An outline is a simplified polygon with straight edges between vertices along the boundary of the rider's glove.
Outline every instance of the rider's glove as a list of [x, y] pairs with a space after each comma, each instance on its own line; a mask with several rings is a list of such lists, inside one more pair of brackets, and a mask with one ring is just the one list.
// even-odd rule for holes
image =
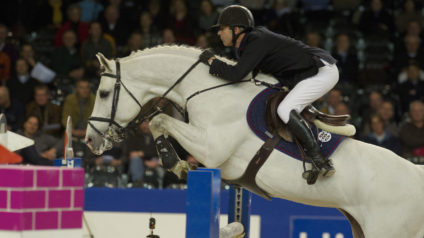
[[215, 56], [210, 50], [205, 50], [199, 55], [199, 58], [200, 62], [201, 62], [207, 65], [210, 65], [209, 59]]

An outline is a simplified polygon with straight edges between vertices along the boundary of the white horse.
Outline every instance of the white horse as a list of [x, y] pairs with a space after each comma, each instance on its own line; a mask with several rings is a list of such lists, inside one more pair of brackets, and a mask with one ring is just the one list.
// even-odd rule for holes
[[[352, 139], [347, 137], [333, 153], [331, 157], [337, 172], [334, 176], [327, 178], [320, 177], [315, 185], [308, 185], [301, 177], [303, 170], [301, 162], [275, 150], [257, 174], [256, 181], [259, 186], [272, 196], [310, 205], [337, 208], [350, 220], [354, 238], [422, 238], [424, 234], [424, 168], [413, 164], [388, 150]], [[155, 138], [162, 134], [171, 135], [191, 154], [207, 167], [221, 169], [222, 177], [229, 180], [236, 179], [242, 175], [251, 159], [264, 142], [249, 129], [246, 119], [246, 111], [250, 102], [264, 87], [249, 82], [219, 88], [196, 96], [188, 102], [189, 124], [160, 113], [151, 120], [150, 127]], [[196, 62], [201, 51], [199, 49], [180, 46], [163, 46], [134, 53], [120, 60], [120, 72], [117, 72], [117, 65], [115, 61], [106, 59], [102, 54], [97, 55], [101, 64], [105, 70], [100, 83], [92, 116], [100, 118], [114, 118], [113, 123], [105, 123], [109, 121], [91, 121], [92, 125], [87, 128], [86, 142], [93, 151], [100, 153], [110, 147], [110, 138], [117, 134], [116, 128], [120, 126], [125, 127], [136, 117], [140, 110], [139, 106], [135, 99], [143, 105], [153, 98], [163, 95], [187, 69]], [[183, 81], [170, 91], [166, 97], [182, 107], [186, 105], [186, 98], [200, 90], [223, 84], [223, 80], [208, 74], [208, 67], [200, 63], [187, 75]], [[126, 89], [121, 89], [118, 99], [113, 100], [117, 79], [110, 77], [118, 74]], [[257, 78], [270, 83], [278, 83], [274, 78], [259, 74]], [[113, 106], [115, 113], [111, 113], [113, 101]]]

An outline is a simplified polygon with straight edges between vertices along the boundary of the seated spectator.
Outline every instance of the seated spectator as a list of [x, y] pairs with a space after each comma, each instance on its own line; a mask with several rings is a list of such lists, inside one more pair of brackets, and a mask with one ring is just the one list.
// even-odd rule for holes
[[72, 78], [79, 79], [83, 77], [84, 73], [83, 65], [78, 48], [76, 46], [76, 35], [72, 30], [64, 31], [63, 37], [63, 41], [64, 45], [54, 50], [52, 58], [52, 69], [60, 76], [70, 77]]
[[152, 19], [152, 25], [157, 27], [159, 31], [162, 31], [166, 26], [167, 16], [168, 12], [165, 12], [166, 7], [163, 7], [162, 1], [160, 0], [149, 0], [148, 3], [148, 12], [149, 12]]
[[355, 49], [351, 46], [349, 34], [341, 33], [336, 36], [336, 42], [335, 47], [332, 53], [333, 57], [337, 60], [337, 64], [340, 74], [339, 83], [344, 84], [353, 85], [357, 85], [357, 80], [359, 68], [359, 61]]
[[81, 9], [81, 18], [80, 18], [82, 22], [90, 22], [94, 21], [98, 18], [99, 14], [103, 9], [103, 5], [97, 1], [95, 0], [83, 0], [78, 3]]
[[5, 53], [1, 51], [0, 52], [0, 83], [1, 85], [5, 85], [10, 78], [11, 74], [11, 64], [10, 57]]
[[406, 69], [407, 75], [407, 81], [403, 82], [398, 86], [397, 90], [401, 103], [402, 114], [408, 112], [409, 105], [412, 101], [424, 99], [424, 81], [420, 81], [420, 69], [418, 65], [412, 62]]
[[107, 58], [112, 58], [113, 48], [109, 41], [105, 37], [104, 39], [101, 24], [98, 22], [92, 22], [90, 25], [89, 36], [88, 40], [83, 43], [81, 50], [81, 56], [83, 63], [85, 67], [85, 72], [87, 77], [97, 77], [100, 65], [96, 57], [96, 53], [101, 53]]
[[424, 147], [424, 106], [423, 102], [419, 101], [414, 101], [410, 103], [409, 111], [410, 121], [403, 125], [400, 129], [399, 138], [401, 142], [403, 150], [403, 156], [408, 157], [414, 156], [414, 150], [419, 149]]
[[323, 107], [320, 108], [320, 112], [321, 111], [328, 114], [335, 115], [335, 109], [338, 104], [342, 103], [342, 99], [343, 100], [341, 91], [337, 89], [333, 89], [329, 91], [326, 97], [326, 101]]
[[170, 45], [178, 43], [176, 41], [176, 40], [174, 32], [172, 29], [167, 28], [163, 30], [162, 35], [162, 41], [161, 39], [162, 44], [166, 44]]
[[66, 18], [66, 10], [69, 5], [67, 0], [49, 0], [40, 2], [41, 6], [37, 10], [35, 13], [34, 22], [34, 30], [38, 30], [46, 28], [53, 29], [59, 29]]
[[383, 97], [381, 93], [377, 91], [371, 91], [368, 96], [368, 101], [366, 106], [365, 104], [362, 108], [361, 112], [361, 116], [365, 122], [369, 121], [371, 115], [376, 114], [381, 106], [383, 101]]
[[206, 49], [210, 47], [209, 41], [208, 39], [208, 35], [206, 34], [201, 34], [197, 36], [196, 43], [196, 47], [198, 47], [202, 49]]
[[153, 24], [152, 18], [150, 13], [146, 11], [145, 11], [141, 13], [139, 23], [140, 21], [139, 27], [139, 31], [142, 35], [143, 42], [142, 43], [143, 47], [149, 48], [158, 45], [160, 42], [160, 33], [158, 28], [154, 25]]
[[196, 29], [191, 16], [188, 14], [186, 3], [182, 0], [172, 0], [170, 7], [170, 18], [168, 22], [168, 27], [173, 30], [174, 34], [175, 34], [176, 42], [182, 44], [195, 45], [195, 40], [194, 33]]
[[393, 104], [391, 101], [383, 101], [383, 102], [378, 110], [378, 115], [382, 118], [384, 122], [384, 126], [388, 132], [392, 135], [396, 137], [398, 137], [399, 133], [399, 127], [395, 119], [395, 112]]
[[34, 140], [34, 145], [23, 149], [18, 152], [23, 158], [23, 163], [33, 164], [38, 165], [53, 165], [53, 160], [62, 156], [63, 156], [64, 143], [63, 139], [59, 140], [55, 137], [45, 134], [38, 130], [39, 128], [39, 122], [36, 116], [29, 116], [26, 120], [23, 126], [23, 130], [19, 133], [24, 136]]
[[13, 44], [9, 43], [6, 41], [8, 33], [8, 29], [6, 25], [0, 23], [0, 52], [2, 52], [6, 54], [9, 58], [11, 67], [14, 67], [16, 61], [18, 57], [18, 53], [15, 46]]
[[94, 106], [95, 98], [95, 94], [91, 93], [89, 81], [85, 79], [77, 80], [76, 87], [76, 92], [67, 96], [63, 105], [62, 120], [62, 125], [65, 129], [67, 122], [68, 116], [71, 116], [72, 122], [72, 136], [82, 140], [85, 136], [88, 119], [92, 112]]
[[350, 114], [350, 110], [348, 106], [343, 102], [339, 102], [341, 103], [337, 103], [334, 109], [334, 115], [346, 115]]
[[423, 22], [423, 17], [420, 12], [416, 7], [414, 0], [405, 0], [404, 3], [402, 11], [395, 17], [395, 21], [397, 30], [397, 32], [403, 33], [407, 27], [408, 22], [414, 20], [419, 22]]
[[135, 186], [142, 186], [144, 179], [145, 168], [149, 165], [153, 165], [153, 161], [157, 161], [158, 159], [155, 145], [153, 137], [149, 129], [149, 122], [145, 121], [139, 125], [134, 135], [130, 135], [126, 140], [125, 145], [125, 156], [129, 159], [128, 166], [129, 174], [134, 185]]
[[401, 151], [402, 151], [401, 147], [400, 142], [397, 138], [388, 132], [385, 127], [384, 121], [379, 115], [375, 114], [370, 117], [370, 119], [369, 123], [371, 130], [371, 132], [365, 137], [363, 141], [369, 143], [388, 149], [399, 155], [401, 155]]
[[276, 0], [273, 4], [271, 9], [265, 11], [264, 18], [264, 22], [267, 28], [271, 31], [289, 36], [293, 38], [297, 38], [303, 34], [302, 29], [300, 22], [301, 17], [297, 11], [292, 7], [290, 5], [289, 1], [285, 0]]
[[198, 27], [204, 32], [205, 32], [209, 31], [210, 27], [216, 24], [218, 17], [218, 13], [210, 0], [202, 0], [200, 4], [200, 13], [198, 17]]
[[9, 81], [8, 79], [7, 85], [9, 89], [11, 94], [22, 103], [26, 104], [32, 100], [34, 93], [34, 89], [37, 84], [39, 84], [39, 81], [31, 77], [29, 73], [29, 67], [27, 63], [23, 58], [19, 58], [16, 62], [15, 71], [14, 75]]
[[394, 32], [394, 22], [393, 18], [384, 6], [382, 0], [371, 0], [370, 5], [362, 14], [359, 21], [359, 28], [362, 33], [370, 35], [376, 35], [388, 37]]
[[24, 107], [22, 103], [16, 99], [10, 96], [9, 90], [8, 88], [4, 86], [0, 86], [0, 113], [1, 113], [5, 114], [7, 122], [8, 130], [10, 130], [16, 132], [20, 127], [23, 120], [25, 114], [24, 111]]
[[110, 35], [114, 38], [116, 45], [118, 49], [124, 45], [125, 45], [130, 30], [129, 26], [124, 23], [120, 16], [120, 12], [118, 8], [114, 5], [110, 5], [105, 9], [104, 13], [104, 17], [101, 22], [101, 25], [104, 33]]
[[135, 52], [144, 48], [143, 41], [143, 36], [141, 33], [137, 32], [133, 32], [130, 36], [127, 43], [128, 44], [123, 47], [122, 47], [118, 55], [120, 56], [118, 57], [124, 57], [130, 55], [133, 51]]
[[43, 83], [49, 83], [53, 80], [56, 75], [53, 71], [44, 64], [37, 59], [32, 45], [28, 43], [25, 43], [21, 45], [20, 57], [24, 59], [27, 63], [29, 65], [29, 69], [31, 77], [33, 77]]
[[55, 45], [59, 47], [63, 45], [64, 44], [64, 40], [62, 39], [67, 31], [71, 30], [75, 32], [77, 37], [76, 40], [76, 44], [78, 45], [86, 41], [89, 35], [89, 25], [86, 23], [81, 21], [81, 9], [79, 5], [77, 4], [73, 4], [68, 7], [67, 11], [68, 21], [64, 22], [57, 32], [55, 38]]
[[414, 35], [406, 35], [404, 38], [404, 45], [399, 48], [397, 48], [394, 54], [393, 65], [395, 69], [395, 73], [398, 74], [403, 70], [412, 62], [416, 62], [420, 67], [424, 67], [424, 52], [421, 50], [422, 46], [421, 41], [419, 37]]
[[305, 38], [305, 43], [310, 46], [320, 48], [324, 48], [323, 43], [321, 36], [318, 32], [314, 31], [310, 31], [306, 33]]
[[49, 88], [45, 85], [40, 84], [36, 86], [34, 90], [34, 101], [33, 101], [26, 105], [26, 118], [29, 118], [30, 116], [34, 116], [38, 119], [41, 132], [58, 138], [62, 137], [61, 114], [61, 107], [56, 105], [51, 102]]

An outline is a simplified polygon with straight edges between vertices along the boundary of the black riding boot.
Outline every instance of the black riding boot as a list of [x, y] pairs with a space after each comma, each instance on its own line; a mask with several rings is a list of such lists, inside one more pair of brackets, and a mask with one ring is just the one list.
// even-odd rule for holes
[[294, 135], [302, 144], [306, 148], [306, 153], [310, 160], [313, 165], [312, 172], [311, 170], [307, 178], [308, 184], [312, 184], [316, 181], [318, 174], [322, 174], [323, 176], [328, 177], [334, 174], [335, 170], [331, 163], [331, 161], [324, 158], [313, 134], [309, 126], [305, 120], [294, 110], [290, 112], [290, 118], [287, 124], [291, 131]]

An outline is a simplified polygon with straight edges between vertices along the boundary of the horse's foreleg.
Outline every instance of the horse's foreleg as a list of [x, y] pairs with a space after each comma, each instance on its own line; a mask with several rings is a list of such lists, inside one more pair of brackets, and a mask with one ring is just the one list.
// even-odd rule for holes
[[[151, 120], [150, 125], [150, 129], [156, 141], [162, 143], [163, 135], [169, 135], [176, 139], [181, 146], [185, 148], [188, 152], [196, 158], [206, 158], [206, 154], [207, 150], [205, 131], [203, 129], [193, 126], [164, 114], [159, 114]], [[186, 170], [189, 165], [184, 161], [178, 161], [178, 163], [170, 169], [179, 176], [181, 176], [181, 170]]]

